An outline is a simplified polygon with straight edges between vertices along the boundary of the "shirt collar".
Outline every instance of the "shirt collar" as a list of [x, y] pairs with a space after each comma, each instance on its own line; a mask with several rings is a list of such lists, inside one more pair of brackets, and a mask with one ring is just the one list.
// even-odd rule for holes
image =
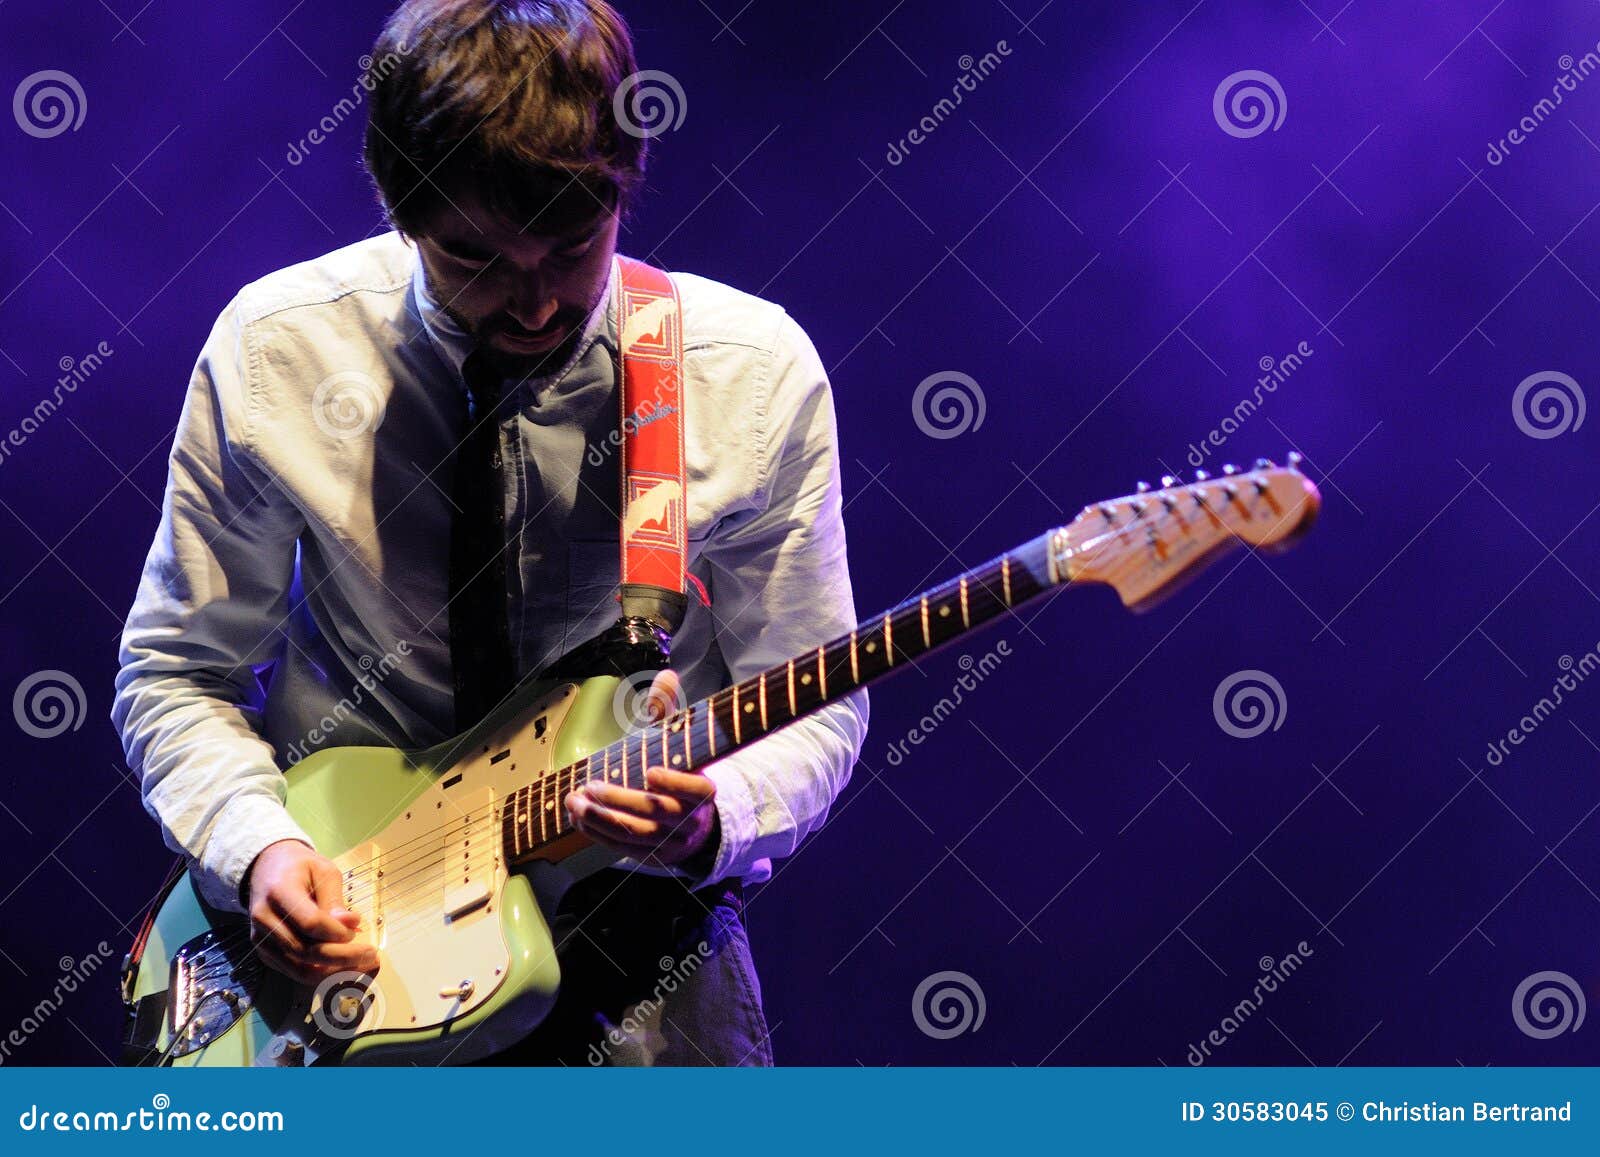
[[[413, 291], [421, 321], [435, 350], [459, 379], [464, 362], [473, 349], [473, 339], [436, 299], [429, 286], [420, 254], [414, 248]], [[580, 337], [564, 364], [543, 375], [523, 379], [517, 387], [536, 394], [565, 377], [597, 341], [601, 341], [614, 355], [617, 347], [615, 318], [613, 307], [619, 273], [619, 264], [615, 256], [610, 264], [604, 291], [599, 302], [586, 319]]]

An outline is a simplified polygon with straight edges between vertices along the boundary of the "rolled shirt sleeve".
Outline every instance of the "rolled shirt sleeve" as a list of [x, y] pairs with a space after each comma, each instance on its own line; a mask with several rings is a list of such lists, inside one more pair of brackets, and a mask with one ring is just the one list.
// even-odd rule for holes
[[[775, 356], [766, 445], [762, 447], [764, 508], [732, 515], [715, 528], [701, 556], [709, 562], [716, 641], [733, 682], [746, 679], [848, 633], [856, 623], [846, 551], [836, 422], [830, 383], [813, 344], [798, 324], [784, 315]], [[747, 874], [758, 861], [786, 856], [826, 819], [830, 806], [847, 783], [865, 737], [869, 716], [868, 693], [862, 688], [710, 765], [705, 773], [716, 783], [720, 844], [709, 872], [697, 881], [697, 886]]]
[[271, 747], [260, 735], [260, 691], [255, 668], [274, 661], [280, 652], [302, 516], [250, 456], [246, 349], [234, 303], [219, 317], [194, 370], [176, 431], [158, 528], [121, 639], [111, 718], [118, 730], [130, 769], [139, 779], [144, 806], [160, 823], [166, 844], [189, 857], [196, 886], [204, 899], [223, 910], [241, 911], [240, 882], [259, 851], [280, 839], [311, 841], [285, 810], [286, 784]]

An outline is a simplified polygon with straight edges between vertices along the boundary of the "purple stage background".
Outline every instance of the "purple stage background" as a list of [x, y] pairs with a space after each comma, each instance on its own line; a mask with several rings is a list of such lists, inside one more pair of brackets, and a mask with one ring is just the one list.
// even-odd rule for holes
[[[1209, 1064], [1527, 1064], [1600, 1060], [1600, 954], [1600, 678], [1600, 432], [1584, 398], [1600, 384], [1600, 4], [1542, 3], [985, 3], [623, 2], [645, 68], [669, 73], [684, 120], [656, 140], [650, 190], [621, 248], [782, 302], [822, 350], [837, 398], [857, 609], [867, 616], [1147, 478], [1300, 449], [1325, 499], [1316, 533], [1283, 559], [1234, 558], [1148, 617], [1127, 616], [1103, 590], [1066, 594], [876, 690], [864, 757], [830, 821], [751, 902], [749, 920], [779, 1063], [1178, 1065], [1215, 1029]], [[108, 719], [116, 640], [156, 521], [167, 450], [191, 364], [213, 319], [241, 283], [383, 228], [359, 163], [362, 111], [340, 113], [387, 4], [69, 0], [0, 7], [3, 94], [24, 93], [0, 126], [0, 479], [3, 736], [0, 1029], [7, 1063], [102, 1063], [120, 1025], [111, 962], [48, 1011], [38, 1005], [109, 942], [119, 955], [170, 859], [139, 802]], [[1218, 688], [1240, 671], [1265, 690], [1270, 726], [1213, 709]], [[65, 72], [75, 125], [54, 124], [25, 97]], [[967, 374], [948, 405], [913, 407], [918, 385], [936, 374]], [[920, 746], [905, 738], [965, 677], [972, 685]], [[1257, 390], [1261, 361], [1300, 363], [1271, 389]], [[1298, 970], [1239, 1009], [1293, 951]], [[981, 680], [965, 669], [1004, 641], [1009, 651]], [[65, 689], [66, 720], [47, 719], [49, 687]], [[1227, 102], [1242, 84], [1271, 106]]]

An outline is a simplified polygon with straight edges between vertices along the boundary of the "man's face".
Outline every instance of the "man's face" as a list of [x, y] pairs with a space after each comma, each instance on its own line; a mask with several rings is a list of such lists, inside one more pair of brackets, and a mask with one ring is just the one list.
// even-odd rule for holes
[[617, 220], [615, 212], [598, 208], [594, 217], [553, 234], [526, 232], [494, 215], [471, 197], [457, 200], [460, 210], [446, 208], [425, 234], [415, 237], [433, 297], [476, 341], [531, 371], [563, 362], [604, 291], [616, 244]]

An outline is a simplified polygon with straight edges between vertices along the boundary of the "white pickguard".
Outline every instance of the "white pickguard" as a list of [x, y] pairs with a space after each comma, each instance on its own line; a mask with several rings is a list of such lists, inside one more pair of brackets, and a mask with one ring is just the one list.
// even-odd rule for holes
[[419, 795], [380, 834], [335, 859], [341, 871], [358, 873], [348, 901], [380, 952], [380, 969], [369, 991], [371, 1001], [352, 1035], [378, 1031], [424, 1029], [455, 1020], [488, 1000], [504, 980], [510, 961], [499, 908], [507, 879], [500, 805], [513, 791], [549, 771], [554, 740], [577, 692], [567, 684], [539, 708], [520, 713], [523, 723], [493, 734]]

